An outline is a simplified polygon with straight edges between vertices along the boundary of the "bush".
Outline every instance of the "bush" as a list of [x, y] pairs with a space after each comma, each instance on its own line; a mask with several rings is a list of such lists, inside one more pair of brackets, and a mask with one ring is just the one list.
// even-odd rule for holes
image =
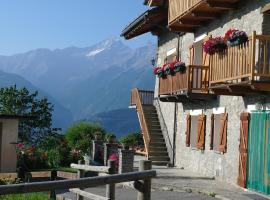
[[129, 134], [120, 138], [120, 142], [129, 146], [143, 146], [144, 144], [143, 137], [141, 133], [132, 133], [130, 134]]
[[88, 153], [91, 143], [91, 141], [92, 139], [93, 141], [95, 132], [100, 132], [102, 133], [102, 137], [104, 140], [105, 132], [105, 131], [100, 125], [92, 123], [85, 122], [81, 122], [76, 124], [75, 124], [69, 128], [66, 132], [66, 138], [69, 144], [72, 149], [81, 150], [82, 153]]

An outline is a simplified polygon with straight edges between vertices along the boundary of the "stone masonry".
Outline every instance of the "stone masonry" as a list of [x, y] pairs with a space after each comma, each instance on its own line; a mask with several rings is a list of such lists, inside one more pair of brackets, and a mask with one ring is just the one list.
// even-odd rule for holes
[[134, 156], [134, 151], [132, 150], [119, 149], [119, 174], [124, 173], [133, 172]]
[[[176, 166], [181, 167], [198, 172], [203, 175], [210, 176], [214, 176], [218, 179], [232, 183], [236, 183], [238, 175], [239, 155], [240, 117], [240, 113], [247, 111], [247, 105], [252, 105], [258, 103], [265, 104], [270, 102], [270, 95], [261, 96], [258, 95], [254, 96], [247, 96], [243, 97], [231, 96], [219, 96], [216, 100], [199, 103], [177, 103], [176, 108], [174, 103], [166, 103], [160, 102], [160, 111], [162, 114], [172, 143], [174, 131], [174, 108], [177, 112], [176, 149]], [[270, 34], [270, 28], [269, 23], [270, 15], [261, 13], [262, 6], [270, 2], [270, 0], [247, 0], [241, 2], [236, 10], [234, 10], [211, 22], [207, 25], [199, 29], [194, 33], [188, 33], [180, 37], [179, 46], [180, 59], [189, 64], [189, 48], [192, 44], [195, 38], [203, 34], [210, 34], [214, 36], [224, 35], [227, 30], [231, 28], [235, 28], [246, 31], [249, 36], [255, 31], [259, 34]], [[213, 112], [213, 108], [217, 108], [223, 106], [228, 114], [228, 120], [227, 153], [221, 154], [209, 149], [210, 137], [210, 117]], [[186, 129], [186, 115], [192, 110], [200, 109], [207, 116], [206, 131], [205, 150], [199, 150], [186, 147], [185, 142], [186, 137], [185, 133]], [[178, 35], [164, 31], [158, 38], [158, 57], [157, 61], [158, 65], [162, 65], [166, 56], [166, 52], [178, 46]], [[157, 98], [158, 88], [158, 79], [156, 79], [155, 95]]]

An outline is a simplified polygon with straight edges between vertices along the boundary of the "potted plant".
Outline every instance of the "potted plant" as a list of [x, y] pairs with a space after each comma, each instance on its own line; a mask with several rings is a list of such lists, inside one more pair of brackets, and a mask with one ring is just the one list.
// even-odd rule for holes
[[221, 37], [214, 37], [216, 38], [211, 38], [208, 40], [204, 42], [203, 47], [204, 52], [210, 55], [212, 55], [216, 53], [223, 52], [226, 48], [227, 50], [227, 45], [225, 39]]
[[225, 38], [226, 42], [227, 42], [228, 46], [236, 46], [246, 43], [248, 41], [248, 37], [246, 33], [247, 32], [236, 30], [238, 29], [231, 29], [227, 31], [224, 38]]
[[184, 73], [186, 69], [186, 66], [184, 62], [179, 61], [175, 63], [174, 66], [174, 72], [177, 73], [177, 72]]
[[154, 74], [158, 76], [160, 78], [164, 77], [164, 75], [163, 68], [161, 67], [155, 67], [154, 70]]

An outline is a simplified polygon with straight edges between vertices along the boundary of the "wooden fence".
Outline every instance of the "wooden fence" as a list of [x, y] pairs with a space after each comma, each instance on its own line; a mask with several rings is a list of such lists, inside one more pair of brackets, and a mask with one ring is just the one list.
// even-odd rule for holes
[[[79, 164], [78, 165], [72, 164], [71, 167], [78, 169], [78, 179], [74, 180], [55, 180], [44, 182], [26, 183], [0, 186], [0, 195], [27, 193], [38, 192], [51, 191], [51, 199], [56, 199], [55, 190], [66, 189], [70, 189], [70, 191], [77, 194], [77, 200], [81, 199], [84, 197], [95, 200], [97, 199], [104, 200], [115, 200], [115, 184], [123, 182], [134, 181], [134, 187], [138, 192], [138, 200], [151, 200], [151, 178], [154, 178], [156, 175], [156, 171], [151, 170], [151, 161], [144, 161], [146, 160], [140, 162], [139, 172], [134, 172], [122, 174], [115, 174], [115, 161], [109, 161], [109, 167], [101, 166], [103, 167], [90, 166]], [[106, 184], [106, 197], [101, 196], [86, 192], [81, 189], [86, 188], [101, 186]], [[110, 175], [105, 176], [101, 176], [86, 178], [84, 176], [85, 171], [105, 172]]]

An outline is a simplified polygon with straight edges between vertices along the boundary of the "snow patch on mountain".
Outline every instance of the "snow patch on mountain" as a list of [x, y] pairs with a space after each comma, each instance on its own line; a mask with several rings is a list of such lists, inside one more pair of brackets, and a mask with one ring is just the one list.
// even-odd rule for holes
[[100, 49], [98, 49], [91, 51], [85, 56], [90, 57], [91, 57], [96, 55], [100, 53], [106, 49], [104, 48]]

